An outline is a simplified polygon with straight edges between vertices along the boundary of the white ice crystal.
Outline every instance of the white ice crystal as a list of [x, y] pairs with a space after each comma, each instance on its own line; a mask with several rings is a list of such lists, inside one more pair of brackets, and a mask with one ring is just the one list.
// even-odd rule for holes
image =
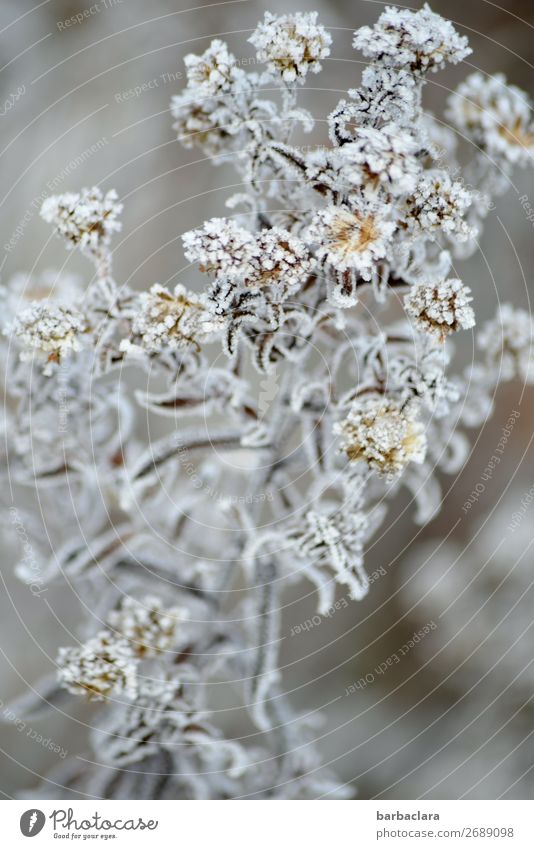
[[112, 697], [128, 696], [135, 697], [137, 690], [137, 670], [135, 658], [127, 641], [114, 637], [109, 631], [101, 631], [98, 635], [78, 647], [66, 647], [59, 650], [57, 661], [59, 680], [71, 693], [86, 695], [91, 700], [102, 700]]
[[531, 161], [534, 149], [534, 122], [532, 118], [532, 107], [529, 97], [516, 86], [508, 84], [503, 74], [488, 76], [476, 71], [468, 77], [449, 98], [447, 117], [459, 131], [491, 156], [510, 164], [526, 165]]
[[364, 461], [370, 468], [387, 475], [396, 475], [402, 471], [409, 462], [422, 463], [426, 452], [426, 440], [422, 423], [418, 420], [416, 410], [400, 406], [394, 399], [381, 397], [369, 397], [355, 401], [347, 417], [336, 425], [335, 432], [342, 437], [342, 447], [351, 462]]
[[259, 24], [249, 40], [256, 47], [258, 60], [266, 63], [270, 72], [281, 77], [286, 83], [303, 82], [308, 72], [317, 73], [321, 70], [320, 60], [326, 58], [330, 52], [331, 37], [324, 27], [317, 23], [317, 12], [301, 13], [278, 16], [266, 12], [263, 22]]
[[419, 11], [415, 12], [405, 9], [401, 10], [394, 7], [387, 7], [373, 27], [365, 26], [356, 31], [353, 46], [363, 52], [366, 57], [395, 68], [406, 68], [416, 75], [441, 69], [447, 62], [458, 63], [471, 53], [466, 37], [458, 35], [451, 22], [433, 12], [426, 3]]
[[472, 300], [469, 288], [463, 285], [459, 279], [448, 279], [431, 284], [419, 284], [411, 287], [405, 298], [404, 302], [407, 313], [412, 317], [417, 328], [423, 332], [436, 336], [440, 341], [444, 341], [447, 335], [458, 330], [472, 328], [475, 324], [474, 312], [470, 304]]

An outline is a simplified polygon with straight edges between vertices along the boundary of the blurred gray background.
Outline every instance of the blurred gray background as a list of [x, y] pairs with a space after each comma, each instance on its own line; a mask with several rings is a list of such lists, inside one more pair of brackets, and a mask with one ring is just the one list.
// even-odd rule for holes
[[[528, 673], [532, 592], [529, 586], [532, 511], [495, 566], [496, 575], [522, 555], [524, 583], [500, 586], [497, 577], [479, 587], [473, 579], [490, 554], [470, 544], [485, 516], [491, 515], [479, 536], [501, 541], [522, 494], [532, 485], [532, 393], [510, 384], [501, 390], [495, 415], [480, 432], [468, 466], [457, 479], [445, 481], [446, 501], [441, 516], [421, 531], [404, 515], [368, 553], [367, 570], [386, 569], [364, 603], [350, 605], [308, 632], [290, 638], [291, 627], [314, 615], [314, 595], [300, 592], [288, 609], [282, 658], [298, 704], [305, 710], [329, 703], [321, 743], [325, 757], [347, 782], [355, 780], [360, 797], [491, 797], [530, 798], [534, 789], [531, 695]], [[322, 75], [310, 79], [301, 99], [318, 120], [311, 143], [326, 141], [325, 117], [348, 88], [358, 84], [363, 62], [351, 47], [352, 30], [376, 19], [384, 4], [365, 0], [311, 3], [275, 0], [267, 4], [243, 0], [192, 6], [189, 0], [103, 0], [92, 6], [90, 2], [2, 0], [0, 11], [1, 282], [16, 272], [61, 267], [87, 274], [86, 264], [52, 237], [37, 213], [40, 195], [95, 184], [116, 188], [125, 205], [122, 235], [117, 239], [114, 257], [116, 278], [142, 290], [155, 283], [176, 283], [185, 264], [179, 235], [208, 217], [224, 214], [224, 202], [237, 178], [228, 166], [213, 168], [195, 151], [186, 151], [175, 141], [168, 104], [182, 86], [184, 54], [203, 51], [214, 36], [223, 37], [241, 60], [254, 54], [246, 40], [263, 12], [319, 10], [321, 21], [334, 35], [333, 48]], [[483, 0], [439, 0], [430, 4], [468, 34], [474, 53], [463, 65], [429, 79], [425, 105], [438, 114], [449, 91], [472, 69], [505, 73], [509, 80], [534, 95], [534, 7], [526, 0], [507, 2], [503, 8]], [[515, 174], [514, 184], [489, 217], [479, 253], [462, 266], [461, 275], [474, 292], [478, 320], [491, 316], [499, 299], [527, 308], [533, 291], [534, 230], [517, 198], [525, 194], [534, 199], [534, 169]], [[49, 609], [11, 576], [19, 542], [10, 530], [3, 545], [0, 632], [0, 698], [3, 703], [40, 674], [42, 661], [34, 640], [53, 654], [62, 637]], [[386, 659], [416, 631], [447, 608], [447, 595], [428, 600], [424, 569], [447, 569], [457, 556], [445, 551], [436, 567], [423, 543], [447, 536], [461, 516], [448, 541], [460, 555], [454, 586], [466, 601], [453, 654], [448, 650], [449, 630], [441, 627], [388, 673], [351, 695], [344, 690]], [[33, 784], [55, 757], [10, 726], [0, 727], [1, 766], [0, 789], [8, 798]], [[507, 449], [506, 458], [467, 518], [460, 510], [492, 453], [511, 410], [520, 405], [521, 415]], [[493, 624], [503, 617], [499, 646], [507, 664], [487, 650], [469, 654], [479, 644], [466, 625], [497, 587]], [[76, 750], [83, 747], [80, 727], [55, 718], [39, 724], [39, 731]], [[57, 598], [64, 622], [75, 622], [76, 612], [69, 597]], [[85, 10], [84, 20], [68, 27], [64, 21]], [[138, 97], [123, 93], [152, 81]], [[20, 224], [24, 235], [6, 248]], [[518, 616], [526, 631], [516, 643]], [[525, 589], [519, 609], [511, 607]], [[68, 169], [77, 156], [84, 163]]]

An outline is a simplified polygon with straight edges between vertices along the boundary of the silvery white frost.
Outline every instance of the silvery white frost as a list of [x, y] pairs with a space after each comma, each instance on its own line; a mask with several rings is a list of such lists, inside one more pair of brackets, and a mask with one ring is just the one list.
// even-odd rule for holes
[[[437, 472], [455, 473], [466, 459], [464, 428], [482, 423], [499, 379], [530, 379], [531, 316], [509, 305], [477, 336], [481, 363], [452, 378], [446, 375], [452, 334], [474, 328], [475, 312], [470, 290], [451, 265], [474, 250], [493, 193], [503, 191], [512, 166], [527, 164], [534, 146], [528, 99], [500, 76], [473, 75], [451, 96], [447, 114], [454, 127], [478, 147], [468, 168], [474, 192], [457, 179], [455, 137], [423, 109], [425, 76], [470, 55], [466, 39], [427, 6], [416, 13], [387, 8], [374, 27], [357, 30], [353, 44], [369, 61], [360, 85], [329, 116], [330, 145], [311, 149], [292, 145], [291, 129], [312, 130], [313, 117], [297, 105], [297, 88], [320, 69], [333, 41], [312, 12], [278, 17], [268, 13], [250, 38], [264, 72], [244, 72], [223, 42], [215, 40], [203, 55], [185, 57], [188, 85], [170, 104], [179, 140], [219, 163], [232, 160], [245, 189], [228, 199], [229, 218], [213, 218], [183, 235], [184, 256], [206, 276], [203, 292], [153, 283], [141, 294], [113, 279], [110, 248], [122, 208], [115, 193], [94, 188], [47, 199], [41, 213], [70, 248], [80, 249], [95, 265], [95, 276], [87, 286], [47, 272], [44, 284], [18, 275], [2, 289], [9, 382], [6, 440], [11, 479], [21, 487], [38, 487], [42, 513], [23, 518], [44, 563], [38, 581], [73, 583], [92, 612], [74, 644], [60, 648], [56, 674], [18, 702], [17, 713], [30, 716], [46, 703], [86, 698], [95, 708], [88, 761], [70, 758], [42, 784], [41, 795], [87, 794], [106, 798], [311, 798], [346, 794], [313, 745], [313, 727], [293, 710], [277, 665], [284, 587], [307, 579], [316, 587], [318, 611], [328, 611], [340, 585], [357, 601], [370, 590], [364, 562], [366, 544], [384, 519], [389, 501], [404, 487], [413, 494], [417, 522], [427, 522], [441, 506]], [[240, 714], [241, 739], [226, 733], [211, 697], [217, 683], [230, 689]], [[267, 406], [256, 399], [251, 363], [266, 381], [275, 374], [278, 386]], [[147, 417], [160, 417], [164, 435], [149, 440], [140, 436]], [[146, 389], [130, 392], [122, 376], [125, 368], [143, 373]], [[37, 580], [26, 560], [16, 570], [27, 583]]]

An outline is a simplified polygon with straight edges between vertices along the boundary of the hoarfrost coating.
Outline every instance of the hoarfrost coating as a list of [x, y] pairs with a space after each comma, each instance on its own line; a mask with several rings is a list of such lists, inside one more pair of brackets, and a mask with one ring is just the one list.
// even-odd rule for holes
[[[328, 116], [330, 147], [293, 145], [290, 128], [310, 132], [314, 117], [298, 105], [298, 87], [328, 59], [333, 40], [313, 12], [265, 16], [251, 37], [262, 72], [247, 72], [221, 40], [185, 60], [187, 84], [170, 105], [180, 143], [218, 164], [228, 160], [238, 169], [240, 191], [228, 198], [228, 213], [182, 233], [184, 257], [205, 276], [202, 293], [181, 282], [171, 287], [150, 280], [140, 293], [113, 277], [111, 247], [123, 207], [114, 191], [96, 187], [45, 199], [41, 215], [64, 241], [95, 264], [86, 288], [59, 273], [14, 277], [1, 289], [9, 400], [5, 433], [11, 479], [38, 487], [45, 529], [30, 512], [18, 511], [47, 589], [67, 578], [78, 590], [91, 614], [57, 658], [57, 670], [22, 699], [17, 714], [85, 698], [95, 711], [83, 769], [75, 754], [64, 760], [37, 791], [45, 797], [81, 794], [107, 798], [293, 798], [340, 797], [354, 793], [325, 767], [311, 726], [293, 707], [278, 663], [285, 587], [306, 580], [315, 588], [318, 616], [334, 608], [338, 586], [356, 602], [373, 591], [365, 566], [366, 549], [401, 489], [412, 493], [417, 523], [427, 522], [441, 507], [439, 475], [458, 471], [469, 452], [465, 431], [480, 424], [491, 410], [498, 379], [533, 381], [531, 316], [506, 303], [477, 337], [482, 360], [468, 372], [449, 375], [451, 334], [474, 331], [476, 310], [468, 283], [458, 278], [457, 262], [475, 252], [492, 196], [505, 190], [513, 166], [529, 164], [533, 134], [527, 97], [500, 76], [471, 75], [450, 97], [447, 113], [459, 135], [467, 138], [473, 189], [457, 179], [456, 137], [424, 109], [425, 76], [470, 55], [467, 39], [426, 5], [418, 12], [387, 7], [374, 27], [357, 30], [353, 45], [370, 60], [359, 87], [352, 88]], [[223, 682], [232, 682], [235, 716], [246, 715], [250, 730], [239, 740], [224, 732], [210, 694]], [[135, 392], [120, 378], [126, 365], [140, 375]], [[258, 399], [250, 364], [270, 381]], [[157, 438], [149, 440], [140, 424], [158, 419]], [[23, 561], [16, 574], [29, 574]]]

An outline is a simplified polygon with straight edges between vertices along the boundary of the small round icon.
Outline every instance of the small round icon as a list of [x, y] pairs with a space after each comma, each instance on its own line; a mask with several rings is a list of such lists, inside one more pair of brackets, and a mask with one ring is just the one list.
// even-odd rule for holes
[[46, 818], [44, 813], [38, 809], [29, 809], [23, 813], [20, 819], [20, 828], [23, 835], [27, 837], [32, 837], [36, 835], [41, 831], [45, 824]]

